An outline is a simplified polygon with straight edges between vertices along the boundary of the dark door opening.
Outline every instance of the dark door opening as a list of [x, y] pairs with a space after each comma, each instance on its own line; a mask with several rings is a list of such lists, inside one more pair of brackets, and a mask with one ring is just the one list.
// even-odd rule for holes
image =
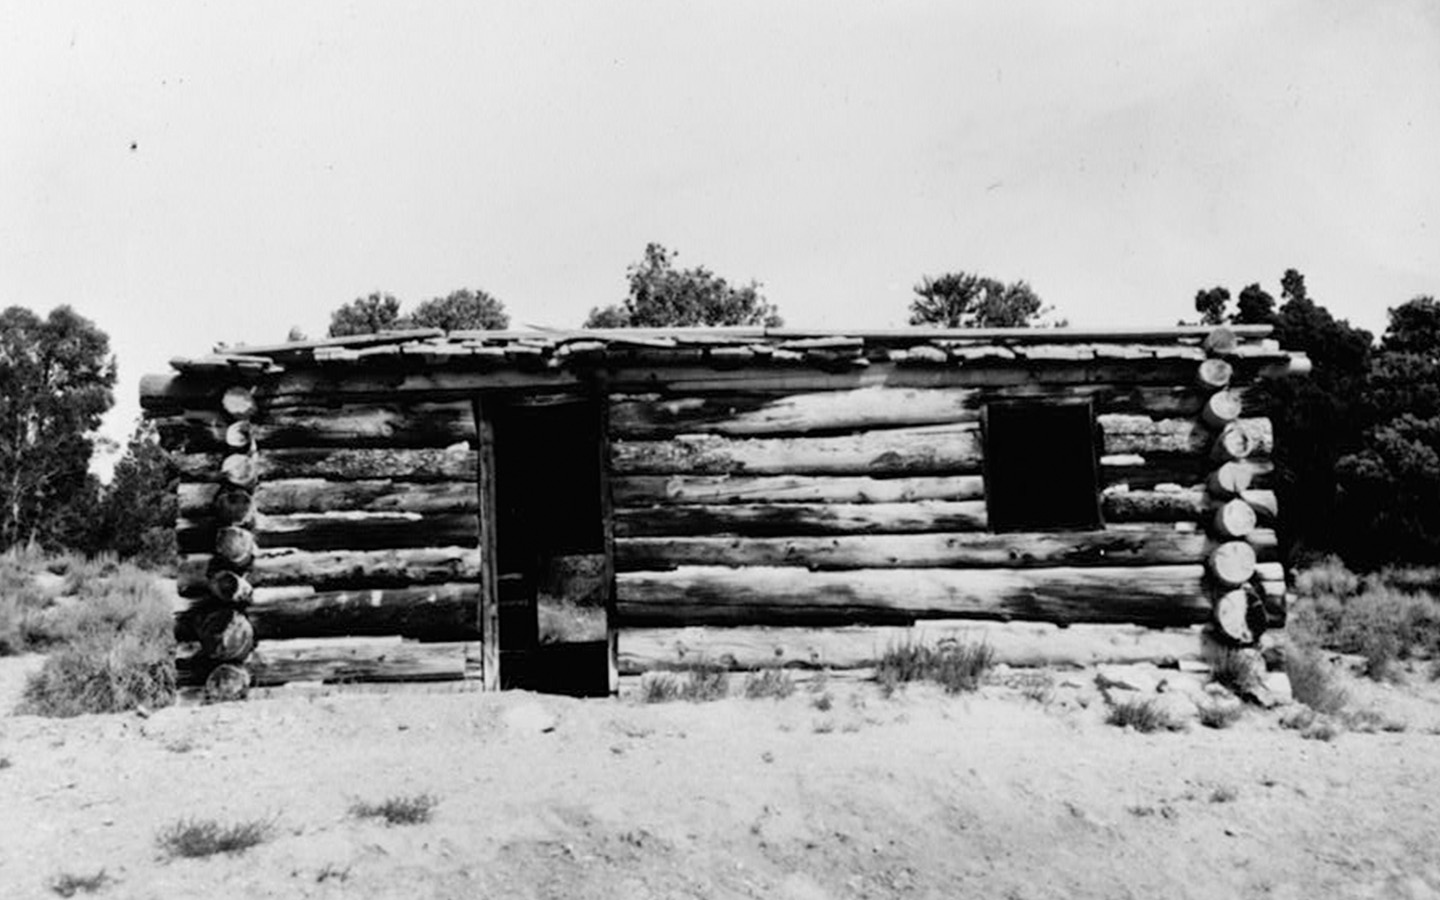
[[518, 400], [507, 404], [487, 402], [494, 428], [496, 544], [500, 622], [501, 686], [581, 696], [605, 695], [609, 692], [607, 617], [612, 577], [605, 536], [602, 468], [603, 450], [600, 405], [595, 399], [567, 397]]
[[989, 525], [992, 531], [1040, 530], [1100, 528], [1095, 423], [1089, 402], [1067, 403], [1018, 402], [986, 405], [984, 423], [985, 487]]

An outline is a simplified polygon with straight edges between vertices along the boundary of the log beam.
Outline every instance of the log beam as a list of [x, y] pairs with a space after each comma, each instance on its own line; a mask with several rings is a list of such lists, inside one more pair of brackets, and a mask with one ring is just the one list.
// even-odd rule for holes
[[804, 503], [680, 505], [638, 509], [615, 509], [615, 537], [723, 534], [750, 536], [789, 536], [984, 531], [987, 519], [985, 501], [922, 501], [913, 503], [833, 504], [808, 504]]

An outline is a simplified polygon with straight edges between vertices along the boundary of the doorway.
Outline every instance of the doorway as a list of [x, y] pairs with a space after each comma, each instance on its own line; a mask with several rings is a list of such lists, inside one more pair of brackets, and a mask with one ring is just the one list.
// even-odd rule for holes
[[602, 406], [593, 396], [521, 397], [506, 401], [484, 401], [493, 426], [496, 555], [501, 687], [596, 697], [611, 692], [608, 618], [613, 572], [607, 541]]

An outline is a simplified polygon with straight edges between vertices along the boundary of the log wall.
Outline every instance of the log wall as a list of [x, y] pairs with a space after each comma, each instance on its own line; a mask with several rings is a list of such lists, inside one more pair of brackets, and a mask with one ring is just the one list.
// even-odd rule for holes
[[263, 379], [259, 383], [213, 384], [185, 392], [183, 404], [157, 417], [161, 437], [180, 467], [178, 541], [182, 555], [177, 585], [188, 606], [177, 616], [177, 635], [188, 652], [181, 660], [181, 674], [216, 700], [242, 696], [250, 686], [294, 681], [430, 680], [483, 677], [486, 657], [479, 614], [482, 604], [480, 535], [479, 444], [475, 404], [469, 400], [406, 399], [389, 402], [271, 404]]
[[[1275, 563], [1274, 494], [1265, 487], [1274, 435], [1250, 399], [1246, 382], [1220, 354], [1196, 349], [1167, 384], [1153, 384], [1133, 375], [1095, 384], [1002, 377], [925, 385], [919, 379], [831, 391], [810, 379], [797, 391], [772, 380], [746, 392], [737, 378], [705, 391], [681, 384], [651, 393], [615, 393], [609, 403], [617, 626], [621, 663], [627, 673], [734, 656], [734, 645], [751, 646], [756, 629], [772, 629], [758, 645], [814, 644], [832, 628], [867, 637], [930, 621], [1038, 622], [1098, 629], [1169, 629], [1211, 626], [1236, 643], [1248, 643], [1267, 625], [1283, 621], [1283, 575]], [[988, 529], [981, 411], [989, 402], [1016, 400], [1089, 402], [1094, 413], [1102, 527], [1086, 530], [998, 533]], [[780, 653], [769, 664], [831, 666], [874, 657], [848, 651], [806, 661], [803, 654]], [[676, 629], [686, 629], [684, 659], [659, 652]], [[1240, 603], [1239, 627], [1226, 604]]]

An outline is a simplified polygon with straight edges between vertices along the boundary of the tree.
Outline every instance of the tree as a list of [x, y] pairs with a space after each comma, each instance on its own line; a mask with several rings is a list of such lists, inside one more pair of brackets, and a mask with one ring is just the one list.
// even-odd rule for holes
[[1194, 307], [1201, 315], [1201, 324], [1210, 325], [1219, 325], [1226, 321], [1226, 309], [1231, 296], [1228, 289], [1220, 286], [1197, 291], [1194, 302]]
[[47, 546], [85, 545], [98, 485], [87, 469], [95, 443], [92, 434], [112, 404], [116, 372], [106, 333], [68, 306], [57, 307], [43, 320], [26, 308], [13, 306], [0, 313], [0, 548], [31, 539]]
[[[1255, 401], [1269, 410], [1276, 434], [1276, 485], [1282, 517], [1281, 534], [1287, 554], [1293, 557], [1343, 549], [1360, 523], [1344, 521], [1340, 515], [1336, 464], [1341, 457], [1358, 449], [1363, 429], [1359, 406], [1369, 366], [1372, 334], [1333, 317], [1326, 309], [1309, 298], [1303, 275], [1290, 268], [1281, 279], [1283, 303], [1273, 317], [1273, 336], [1285, 349], [1307, 353], [1313, 364], [1311, 376], [1263, 381], [1255, 390]], [[1258, 312], [1265, 304], [1253, 300], [1248, 308]]]
[[1262, 289], [1257, 282], [1244, 288], [1238, 297], [1236, 314], [1233, 320], [1235, 324], [1274, 324], [1276, 320], [1275, 301], [1272, 295]]
[[330, 337], [337, 337], [375, 333], [401, 329], [405, 327], [400, 317], [400, 302], [390, 293], [373, 292], [367, 296], [359, 298], [335, 310], [332, 314], [328, 333]]
[[1363, 567], [1401, 561], [1429, 563], [1440, 557], [1440, 311], [1433, 297], [1418, 297], [1388, 313], [1390, 322], [1379, 352], [1373, 355], [1356, 407], [1364, 429], [1358, 449], [1337, 460], [1342, 518], [1353, 527], [1342, 549], [1352, 564]]
[[910, 307], [910, 324], [951, 328], [988, 327], [1027, 327], [1035, 324], [1040, 317], [1049, 311], [1028, 283], [1022, 280], [1006, 285], [997, 280], [962, 271], [925, 278], [914, 289], [916, 296]]
[[505, 312], [503, 303], [482, 290], [467, 289], [453, 291], [445, 297], [436, 297], [419, 304], [407, 320], [411, 327], [436, 328], [447, 331], [464, 330], [503, 330], [509, 327], [509, 315]]
[[178, 470], [160, 444], [154, 423], [142, 420], [131, 435], [124, 457], [117, 463], [111, 483], [104, 493], [100, 511], [101, 525], [100, 543], [123, 558], [132, 559], [145, 566], [158, 567], [172, 565], [176, 557], [175, 525], [178, 505], [176, 489]]
[[746, 286], [735, 287], [703, 266], [679, 271], [673, 266], [676, 254], [656, 242], [646, 246], [643, 260], [627, 268], [629, 294], [621, 304], [592, 309], [583, 327], [590, 328], [699, 326], [755, 326], [778, 327], [783, 323], [777, 309], [760, 294], [760, 283], [753, 280]]

